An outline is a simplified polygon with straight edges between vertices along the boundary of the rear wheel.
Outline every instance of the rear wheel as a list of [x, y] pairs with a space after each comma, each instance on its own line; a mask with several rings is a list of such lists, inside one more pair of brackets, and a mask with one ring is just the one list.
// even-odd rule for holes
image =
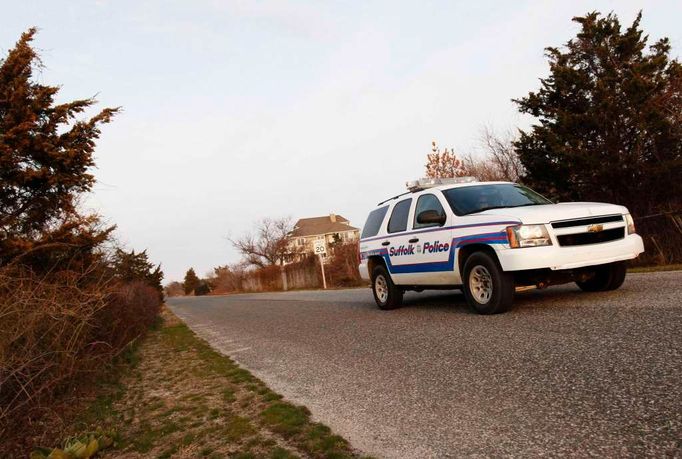
[[463, 284], [466, 301], [478, 314], [494, 314], [507, 311], [513, 303], [514, 287], [514, 280], [511, 274], [502, 270], [497, 261], [490, 255], [484, 252], [475, 252], [465, 260], [463, 274]]
[[595, 273], [593, 277], [585, 281], [579, 281], [575, 283], [585, 292], [608, 291], [618, 289], [624, 282], [627, 270], [627, 266], [625, 261], [621, 261], [604, 265], [601, 265], [595, 268]]
[[374, 268], [372, 275], [372, 289], [377, 306], [383, 310], [388, 310], [398, 308], [402, 303], [403, 295], [403, 291], [394, 284], [387, 270], [384, 266], [380, 265]]

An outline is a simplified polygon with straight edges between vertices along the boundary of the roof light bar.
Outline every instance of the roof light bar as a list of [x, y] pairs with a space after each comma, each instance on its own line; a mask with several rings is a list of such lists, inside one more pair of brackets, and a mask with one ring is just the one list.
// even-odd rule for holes
[[416, 180], [406, 182], [406, 186], [409, 191], [414, 192], [438, 186], [462, 183], [469, 183], [478, 181], [477, 177], [469, 176], [463, 176], [465, 177], [443, 178], [423, 178]]

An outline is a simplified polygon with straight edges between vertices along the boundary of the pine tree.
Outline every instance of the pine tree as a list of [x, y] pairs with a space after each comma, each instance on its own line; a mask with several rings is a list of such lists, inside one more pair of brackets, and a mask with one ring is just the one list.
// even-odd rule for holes
[[183, 285], [185, 294], [189, 295], [195, 291], [199, 286], [201, 282], [192, 267], [186, 273], [184, 280], [184, 284]]
[[146, 250], [138, 253], [133, 250], [129, 252], [117, 248], [114, 253], [110, 264], [115, 277], [120, 280], [125, 282], [142, 281], [154, 288], [158, 290], [161, 296], [163, 292], [162, 280], [163, 276], [160, 265], [156, 266], [149, 261]]
[[[77, 250], [89, 250], [102, 242], [113, 228], [102, 229], [96, 216], [81, 216], [76, 209], [77, 197], [91, 189], [95, 179], [88, 171], [94, 165], [93, 152], [100, 133], [99, 126], [110, 121], [117, 109], [107, 108], [88, 120], [76, 118], [95, 103], [95, 99], [84, 99], [55, 105], [54, 100], [60, 88], [40, 84], [32, 80], [33, 69], [40, 66], [40, 58], [30, 44], [37, 30], [33, 28], [23, 34], [15, 46], [0, 63], [0, 245], [0, 266], [38, 247], [59, 245]], [[56, 260], [67, 256], [51, 252], [50, 256]]]
[[561, 49], [551, 47], [546, 49], [550, 70], [549, 77], [541, 79], [541, 89], [515, 101], [521, 112], [535, 116], [539, 121], [527, 132], [523, 132], [515, 145], [527, 173], [523, 180], [540, 191], [561, 200], [591, 200], [612, 202], [627, 205], [632, 212], [642, 213], [680, 207], [682, 192], [682, 126], [680, 122], [682, 111], [682, 67], [678, 61], [669, 58], [671, 46], [667, 38], [660, 39], [646, 50], [648, 38], [640, 28], [641, 14], [623, 31], [615, 13], [603, 17], [596, 12], [572, 19], [581, 26], [580, 32]]

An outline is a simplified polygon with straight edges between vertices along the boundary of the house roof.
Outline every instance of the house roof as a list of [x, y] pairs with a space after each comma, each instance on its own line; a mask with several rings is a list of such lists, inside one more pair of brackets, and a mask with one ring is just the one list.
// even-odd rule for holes
[[350, 225], [347, 219], [339, 215], [332, 214], [325, 216], [299, 219], [296, 223], [292, 235], [294, 237], [300, 237], [316, 235], [321, 235], [340, 232], [358, 230], [358, 229]]

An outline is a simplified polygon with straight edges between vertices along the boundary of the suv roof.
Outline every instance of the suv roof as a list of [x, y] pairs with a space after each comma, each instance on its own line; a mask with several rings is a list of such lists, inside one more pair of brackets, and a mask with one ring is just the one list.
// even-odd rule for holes
[[[453, 183], [434, 184], [422, 188], [414, 189], [408, 191], [379, 202], [377, 206], [383, 205], [403, 196], [419, 193], [423, 191], [436, 189], [437, 190], [444, 190], [462, 187], [466, 187], [487, 184], [507, 184], [515, 182], [501, 181], [482, 181], [474, 180], [465, 182]], [[407, 182], [407, 186], [409, 187], [412, 182]], [[442, 180], [441, 178], [436, 180]]]

